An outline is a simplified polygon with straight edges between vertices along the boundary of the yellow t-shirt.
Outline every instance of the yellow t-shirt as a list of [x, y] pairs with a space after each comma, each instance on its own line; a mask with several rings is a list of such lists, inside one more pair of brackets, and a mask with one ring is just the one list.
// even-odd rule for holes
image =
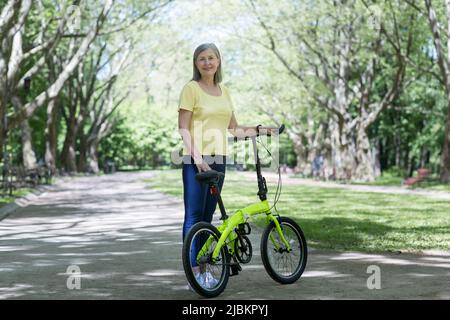
[[[227, 131], [231, 118], [233, 110], [233, 104], [228, 90], [224, 85], [219, 84], [222, 94], [219, 96], [214, 96], [207, 93], [201, 88], [197, 81], [192, 80], [185, 85], [181, 93], [178, 110], [182, 109], [192, 111], [193, 113], [189, 130], [194, 142], [195, 146], [202, 155], [227, 155]], [[183, 151], [183, 155], [190, 155], [184, 146]]]

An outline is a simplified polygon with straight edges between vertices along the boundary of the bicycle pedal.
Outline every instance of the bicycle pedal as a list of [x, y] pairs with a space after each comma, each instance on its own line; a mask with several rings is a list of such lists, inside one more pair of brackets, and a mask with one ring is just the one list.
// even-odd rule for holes
[[230, 276], [233, 276], [238, 275], [241, 270], [242, 272], [242, 267], [238, 264], [231, 264], [231, 272]]

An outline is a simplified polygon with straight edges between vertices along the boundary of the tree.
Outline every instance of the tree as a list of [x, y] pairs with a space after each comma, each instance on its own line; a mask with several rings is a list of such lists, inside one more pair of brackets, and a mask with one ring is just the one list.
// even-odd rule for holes
[[[434, 73], [445, 88], [448, 103], [446, 121], [445, 138], [443, 143], [441, 159], [441, 167], [440, 178], [442, 182], [449, 183], [450, 181], [450, 66], [450, 47], [448, 44], [450, 37], [450, 1], [445, 1], [445, 7], [439, 6], [439, 13], [431, 0], [423, 0], [424, 7], [414, 1], [408, 0], [409, 5], [422, 14], [427, 17], [428, 23], [431, 30], [432, 37], [435, 50], [436, 60], [440, 73], [438, 74]], [[447, 29], [443, 28], [440, 21], [444, 21], [444, 24], [447, 24]]]
[[[91, 89], [98, 90], [97, 86], [80, 87], [79, 80], [83, 78], [82, 70], [87, 65], [83, 62], [92, 50], [96, 39], [102, 38], [109, 42], [114, 35], [119, 35], [144, 18], [156, 19], [157, 11], [172, 1], [152, 1], [144, 3], [133, 0], [122, 1], [106, 0], [100, 3], [88, 3], [82, 0], [66, 1], [41, 0], [33, 1], [25, 0], [21, 1], [9, 0], [2, 2], [0, 20], [1, 49], [0, 54], [0, 117], [9, 121], [2, 121], [0, 144], [9, 131], [17, 128], [21, 129], [22, 162], [27, 169], [36, 168], [36, 156], [33, 149], [32, 132], [30, 121], [40, 108], [47, 104], [47, 127], [45, 131], [46, 148], [45, 157], [47, 165], [55, 172], [57, 152], [56, 148], [58, 119], [61, 110], [68, 109], [68, 120], [66, 124], [69, 133], [66, 140], [63, 161], [70, 172], [76, 170], [75, 161], [75, 144], [76, 134], [79, 130], [73, 120], [78, 116], [77, 107], [82, 109], [79, 127], [84, 127], [86, 116], [89, 112], [89, 100], [94, 94]], [[94, 81], [99, 75], [94, 72]]]
[[[28, 50], [24, 50], [23, 38], [27, 21], [32, 5], [32, 1], [11, 1], [3, 8], [1, 16], [5, 18], [0, 21], [3, 51], [0, 57], [0, 84], [2, 100], [2, 115], [6, 112], [10, 100], [14, 106], [15, 111], [7, 123], [4, 123], [3, 129], [4, 133], [18, 126], [22, 129], [23, 156], [25, 169], [32, 169], [36, 167], [36, 159], [32, 147], [30, 128], [27, 122], [31, 115], [46, 102], [56, 98], [67, 80], [85, 56], [114, 4], [111, 0], [105, 1], [93, 23], [89, 28], [85, 36], [81, 38], [78, 48], [74, 52], [55, 81], [39, 93], [28, 102], [23, 102], [20, 93], [23, 83], [20, 79], [19, 72], [29, 79], [35, 75], [43, 66], [49, 56], [55, 49], [62, 38], [66, 28], [69, 15], [64, 14], [60, 22], [54, 33], [45, 34], [52, 19], [42, 25], [42, 29], [31, 42], [33, 46]], [[19, 68], [31, 59], [36, 61], [25, 71]], [[69, 7], [65, 2], [62, 7], [64, 13]]]
[[[390, 14], [376, 29], [366, 21], [373, 13], [372, 8], [361, 1], [334, 1], [333, 5], [320, 1], [312, 6], [308, 3], [300, 4], [287, 2], [291, 10], [282, 10], [277, 19], [268, 20], [269, 13], [250, 0], [250, 5], [266, 38], [261, 44], [273, 53], [285, 67], [288, 72], [309, 92], [317, 105], [327, 111], [335, 124], [328, 127], [337, 144], [334, 147], [335, 156], [334, 160], [338, 178], [371, 181], [375, 178], [372, 153], [367, 131], [382, 111], [389, 107], [400, 94], [404, 80], [406, 65], [405, 58], [410, 55], [414, 26], [414, 15], [404, 11], [406, 7], [399, 5], [393, 8], [387, 1], [382, 8]], [[379, 97], [374, 88], [380, 75], [387, 85]], [[392, 60], [391, 56], [395, 57], [395, 62], [390, 61], [391, 67], [386, 64], [386, 59]], [[293, 48], [297, 48], [297, 54], [293, 54]], [[389, 81], [385, 74], [389, 74]]]

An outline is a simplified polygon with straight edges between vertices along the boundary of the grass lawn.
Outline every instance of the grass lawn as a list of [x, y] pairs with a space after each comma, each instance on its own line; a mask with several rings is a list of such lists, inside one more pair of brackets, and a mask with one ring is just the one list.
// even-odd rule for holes
[[[371, 252], [402, 251], [409, 251], [416, 252], [428, 249], [450, 250], [450, 200], [438, 200], [420, 196], [358, 192], [341, 189], [334, 189], [315, 187], [293, 186], [283, 186], [282, 194], [277, 207], [280, 214], [294, 218], [302, 228], [310, 245], [317, 248], [340, 250], [354, 250]], [[228, 213], [249, 204], [258, 201], [256, 179], [252, 181], [241, 176], [236, 172], [228, 171], [222, 196]], [[163, 192], [182, 198], [182, 191], [181, 170], [169, 170], [167, 171], [155, 171], [157, 175], [148, 181], [149, 185]], [[273, 201], [276, 185], [269, 185], [269, 201]], [[261, 215], [254, 221], [261, 226], [264, 220]]]
[[[446, 192], [450, 193], [450, 184], [444, 184], [440, 182], [438, 176], [433, 176], [430, 180], [421, 182], [408, 187], [411, 189], [424, 189], [430, 191], [437, 191]], [[359, 183], [364, 185], [385, 186], [401, 186], [405, 179], [401, 177], [395, 176], [388, 174], [384, 174], [377, 178], [374, 182], [368, 183]]]
[[[8, 204], [12, 202], [16, 199], [23, 196], [27, 195], [30, 191], [31, 193], [31, 189], [27, 188], [23, 188], [13, 191], [12, 197], [11, 195], [10, 197], [8, 192], [5, 196], [3, 193], [1, 193], [0, 194], [0, 208], [3, 206]], [[3, 192], [2, 191], [1, 189], [0, 192]]]
[[[399, 187], [403, 185], [405, 178], [391, 175], [387, 173], [388, 174], [383, 174], [374, 181], [372, 182], [347, 182], [331, 181], [339, 184], [348, 184], [350, 183], [354, 185], [382, 186], [386, 186]], [[429, 181], [425, 181], [408, 187], [411, 189], [422, 189], [430, 191], [437, 191], [446, 192], [450, 193], [450, 184], [443, 184], [439, 182], [437, 177], [435, 176]], [[303, 179], [304, 176], [293, 174], [288, 177], [292, 178]]]
[[421, 183], [416, 187], [412, 187], [415, 188], [420, 188], [425, 189], [431, 191], [437, 191], [446, 192], [450, 193], [450, 184], [444, 184], [434, 181], [427, 181]]

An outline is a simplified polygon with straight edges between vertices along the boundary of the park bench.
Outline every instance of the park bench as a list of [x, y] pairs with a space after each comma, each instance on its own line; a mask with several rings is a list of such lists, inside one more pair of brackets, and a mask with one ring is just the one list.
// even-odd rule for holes
[[417, 176], [406, 179], [403, 183], [404, 185], [411, 186], [425, 182], [429, 180], [430, 178], [430, 170], [425, 168], [421, 168], [417, 170]]
[[3, 167], [2, 168], [2, 173], [1, 186], [4, 191], [2, 192], [8, 192], [9, 196], [11, 196], [14, 189], [15, 190], [17, 188], [11, 176], [11, 169], [10, 169]]
[[14, 166], [7, 169], [7, 173], [3, 168], [2, 173], [1, 187], [11, 195], [14, 190], [25, 187], [35, 187], [44, 183], [47, 184], [51, 184], [52, 174], [52, 170], [45, 165], [41, 165], [36, 168], [32, 169], [26, 169], [22, 166]]
[[14, 166], [11, 170], [10, 174], [12, 178], [11, 181], [14, 185], [17, 188], [29, 186], [31, 186], [35, 187], [39, 182], [39, 177], [37, 169], [26, 169], [22, 166]]
[[2, 186], [5, 191], [9, 191], [8, 192], [11, 197], [13, 191], [25, 186], [26, 185], [25, 180], [25, 172], [23, 168], [16, 166], [12, 167], [8, 167], [6, 170], [5, 167], [2, 171]]

